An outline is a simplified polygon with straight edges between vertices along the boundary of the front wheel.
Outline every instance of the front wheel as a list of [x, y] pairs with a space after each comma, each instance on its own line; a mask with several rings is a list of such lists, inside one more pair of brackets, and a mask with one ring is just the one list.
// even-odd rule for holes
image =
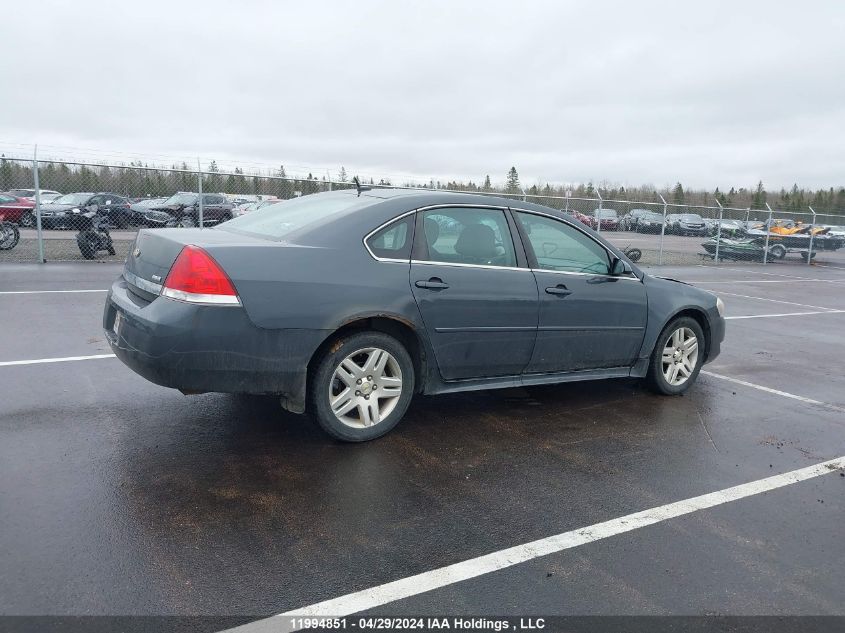
[[177, 221], [176, 226], [183, 228], [191, 228], [195, 227], [197, 223], [195, 221], [191, 216], [184, 216]]
[[95, 259], [98, 251], [100, 243], [99, 237], [94, 231], [87, 231], [78, 237], [78, 244], [80, 251], [84, 258], [89, 259]]
[[702, 328], [695, 319], [688, 317], [679, 317], [669, 323], [658, 338], [652, 354], [647, 377], [647, 385], [657, 393], [665, 395], [678, 395], [683, 393], [695, 382], [704, 360], [705, 338]]
[[411, 357], [403, 345], [391, 336], [380, 332], [362, 332], [338, 339], [322, 354], [308, 387], [309, 412], [324, 431], [336, 439], [351, 442], [360, 442], [375, 439], [387, 433], [400, 421], [407, 409], [414, 393], [415, 375]]

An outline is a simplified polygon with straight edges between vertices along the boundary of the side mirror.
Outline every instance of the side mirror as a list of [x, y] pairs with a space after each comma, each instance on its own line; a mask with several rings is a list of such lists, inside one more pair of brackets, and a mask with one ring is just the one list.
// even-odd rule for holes
[[610, 274], [614, 276], [619, 276], [633, 272], [632, 267], [625, 261], [619, 258], [615, 258], [612, 265]]

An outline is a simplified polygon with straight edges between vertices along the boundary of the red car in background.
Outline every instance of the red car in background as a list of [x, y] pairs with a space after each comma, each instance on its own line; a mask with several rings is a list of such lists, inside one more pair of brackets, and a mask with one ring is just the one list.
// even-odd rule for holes
[[20, 224], [26, 224], [26, 221], [21, 220], [27, 216], [34, 217], [33, 212], [35, 205], [33, 201], [7, 193], [0, 193], [0, 219], [10, 222]]

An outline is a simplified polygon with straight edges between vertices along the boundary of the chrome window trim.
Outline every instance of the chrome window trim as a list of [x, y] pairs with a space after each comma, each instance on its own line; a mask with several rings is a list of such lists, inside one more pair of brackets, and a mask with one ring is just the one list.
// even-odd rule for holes
[[[403, 213], [385, 222], [365, 235], [362, 241], [365, 248], [371, 257], [375, 260], [381, 262], [402, 263], [409, 264], [411, 259], [410, 256], [406, 259], [386, 258], [376, 256], [369, 246], [367, 242], [372, 236], [393, 223], [412, 214], [416, 213], [416, 209]], [[412, 249], [413, 247], [413, 237], [412, 239]]]
[[147, 280], [142, 278], [127, 270], [123, 270], [123, 278], [129, 283], [142, 290], [156, 295], [160, 295], [162, 291], [162, 285]]
[[422, 206], [402, 213], [383, 223], [365, 235], [363, 241], [366, 250], [373, 259], [380, 262], [405, 263], [411, 263], [411, 258], [406, 259], [384, 258], [376, 256], [367, 244], [367, 240], [382, 229], [399, 220], [409, 215], [428, 210], [442, 208], [467, 208], [494, 209], [503, 211], [507, 211], [508, 207], [504, 206], [462, 203], [438, 203], [438, 204]]
[[[605, 245], [598, 241], [591, 235], [567, 220], [550, 214], [530, 209], [526, 209], [514, 206], [509, 207], [511, 211], [531, 214], [549, 218], [565, 224], [579, 232], [602, 248], [609, 256], [615, 257], [615, 255], [609, 251]], [[588, 273], [572, 271], [560, 271], [531, 268], [532, 272], [546, 272], [558, 274], [563, 274], [605, 277], [615, 279], [622, 279], [638, 281], [642, 281], [636, 274], [632, 272], [625, 275], [615, 275], [596, 273]]]
[[445, 262], [425, 260], [416, 260], [412, 259], [410, 264], [433, 265], [453, 267], [474, 268], [484, 269], [505, 270], [522, 271], [531, 272], [531, 268], [523, 267], [499, 266], [495, 265], [484, 265], [454, 262]]

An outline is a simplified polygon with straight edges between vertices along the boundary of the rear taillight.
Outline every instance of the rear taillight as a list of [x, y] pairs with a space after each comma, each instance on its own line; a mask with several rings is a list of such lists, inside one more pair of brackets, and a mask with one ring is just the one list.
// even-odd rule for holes
[[196, 304], [225, 305], [241, 305], [232, 282], [216, 261], [205, 251], [197, 246], [187, 245], [180, 252], [171, 268], [163, 285], [161, 296]]

